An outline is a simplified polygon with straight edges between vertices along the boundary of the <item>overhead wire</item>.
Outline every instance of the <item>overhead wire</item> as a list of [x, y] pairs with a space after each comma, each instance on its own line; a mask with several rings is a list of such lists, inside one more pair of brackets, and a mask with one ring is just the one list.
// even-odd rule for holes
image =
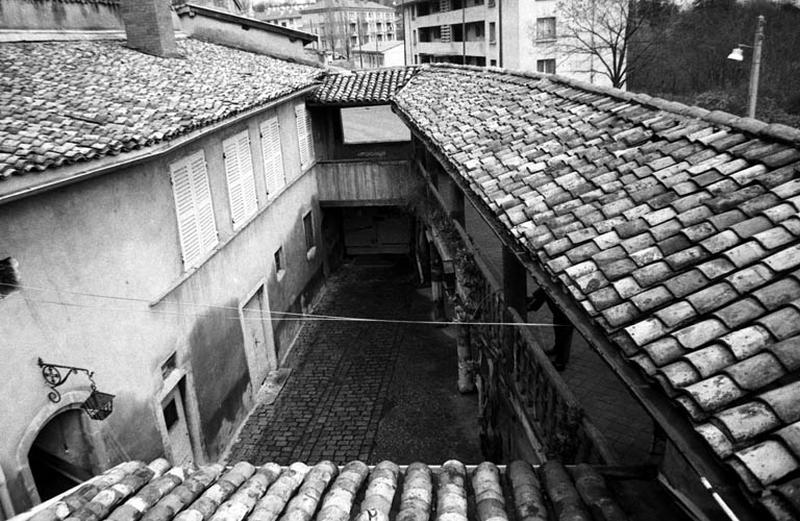
[[[231, 306], [224, 306], [202, 303], [166, 301], [174, 304], [237, 312], [236, 316], [224, 317], [229, 320], [261, 321], [265, 320], [276, 321], [328, 321], [422, 325], [447, 326], [462, 323], [474, 326], [522, 327], [569, 327], [561, 324], [528, 322], [443, 321], [398, 319], [303, 313], [273, 311], [265, 312], [258, 310], [249, 310]], [[26, 301], [39, 303], [91, 309], [101, 309], [107, 311], [138, 312], [152, 315], [179, 316], [195, 318], [202, 317], [205, 313], [191, 313], [161, 310], [156, 310], [149, 307], [150, 300], [141, 298], [117, 296], [52, 288], [45, 288], [23, 285], [14, 285], [21, 290], [71, 294], [74, 295], [149, 304], [147, 309], [125, 308], [82, 303], [50, 300], [33, 298], [25, 296]], [[261, 316], [251, 316], [256, 312]], [[238, 316], [241, 310], [243, 316]]]

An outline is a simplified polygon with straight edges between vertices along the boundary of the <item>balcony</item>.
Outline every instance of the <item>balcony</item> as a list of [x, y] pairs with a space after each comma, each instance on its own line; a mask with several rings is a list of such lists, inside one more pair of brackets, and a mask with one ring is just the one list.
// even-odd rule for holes
[[[461, 55], [463, 51], [462, 42], [447, 42], [434, 41], [430, 42], [419, 42], [416, 47], [416, 52], [422, 54], [445, 55]], [[466, 41], [466, 55], [483, 56], [487, 55], [487, 46], [484, 40], [478, 41]]]
[[[462, 9], [452, 10], [453, 11], [440, 12], [423, 16], [418, 16], [410, 23], [415, 27], [421, 27], [458, 24], [462, 23]], [[489, 15], [486, 5], [478, 5], [480, 6], [466, 7], [464, 15], [467, 23], [486, 20]]]

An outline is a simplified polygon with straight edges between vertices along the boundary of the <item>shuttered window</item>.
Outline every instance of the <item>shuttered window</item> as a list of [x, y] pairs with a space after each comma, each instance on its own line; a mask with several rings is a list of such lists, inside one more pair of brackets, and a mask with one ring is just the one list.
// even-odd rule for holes
[[306, 169], [313, 161], [315, 156], [311, 120], [310, 115], [304, 104], [297, 104], [295, 108], [296, 121], [301, 164], [301, 168]]
[[204, 154], [200, 151], [170, 165], [171, 179], [173, 189], [180, 242], [184, 266], [187, 270], [198, 266], [200, 262], [216, 245], [218, 241]]
[[260, 124], [261, 143], [263, 155], [265, 176], [268, 196], [273, 197], [285, 184], [285, 175], [281, 147], [279, 121], [277, 115], [265, 121]]
[[223, 148], [224, 160], [233, 225], [234, 229], [238, 228], [249, 218], [257, 212], [257, 198], [248, 131], [244, 131], [222, 142]]

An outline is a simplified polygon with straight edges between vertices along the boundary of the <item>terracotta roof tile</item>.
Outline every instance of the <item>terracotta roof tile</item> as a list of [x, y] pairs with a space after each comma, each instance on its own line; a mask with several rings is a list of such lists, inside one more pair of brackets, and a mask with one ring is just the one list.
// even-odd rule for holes
[[148, 465], [138, 462], [124, 463], [66, 493], [63, 499], [32, 512], [31, 520], [58, 519], [112, 521], [273, 521], [278, 518], [290, 520], [338, 520], [374, 518], [402, 521], [448, 516], [474, 521], [496, 518], [523, 519], [545, 519], [551, 511], [560, 516], [569, 515], [576, 519], [592, 519], [590, 512], [615, 520], [627, 519], [614, 493], [598, 470], [586, 464], [568, 468], [552, 460], [536, 468], [523, 461], [516, 461], [505, 467], [486, 462], [469, 468], [454, 459], [435, 467], [416, 462], [403, 468], [388, 460], [371, 467], [357, 460], [340, 467], [326, 460], [311, 467], [297, 461], [286, 468], [271, 462], [257, 467], [243, 461], [227, 468], [217, 464], [194, 469], [170, 466], [165, 460], [157, 460]]
[[9, 155], [0, 161], [0, 180], [9, 176], [37, 172], [151, 146], [225, 119], [311, 85], [323, 70], [190, 39], [179, 39], [176, 45], [185, 58], [165, 59], [134, 51], [115, 41], [87, 41], [16, 43], [3, 43], [0, 55], [0, 81], [4, 86], [0, 95], [0, 145]]
[[[767, 439], [789, 423], [779, 412], [752, 406], [760, 414], [751, 418], [727, 409], [752, 402], [759, 394], [798, 378], [799, 355], [779, 339], [794, 337], [800, 324], [797, 274], [787, 275], [800, 267], [800, 180], [800, 155], [794, 133], [751, 120], [717, 112], [692, 111], [682, 106], [617, 93], [573, 86], [566, 88], [559, 78], [530, 75], [499, 74], [478, 69], [436, 66], [422, 68], [394, 98], [399, 110], [424, 135], [440, 150], [455, 142], [462, 125], [486, 140], [465, 151], [465, 160], [450, 157], [454, 171], [464, 173], [464, 161], [522, 155], [509, 141], [498, 140], [497, 128], [524, 140], [527, 153], [535, 150], [536, 162], [548, 165], [518, 179], [537, 189], [541, 197], [524, 203], [540, 237], [565, 237], [559, 244], [542, 242], [544, 249], [533, 253], [557, 274], [591, 260], [597, 270], [564, 280], [574, 298], [585, 303], [588, 318], [604, 328], [629, 360], [658, 381], [682, 405], [718, 455], [741, 469], [742, 479], [757, 488], [761, 483], [734, 452]], [[477, 195], [491, 206], [501, 204], [505, 191], [493, 192], [493, 185], [471, 184]], [[470, 115], [475, 108], [497, 105], [517, 110], [500, 115], [491, 111], [478, 119]], [[476, 166], [487, 179], [499, 182], [504, 173], [483, 162]], [[713, 416], [724, 418], [713, 425], [701, 422]], [[572, 221], [554, 221], [562, 211]], [[577, 222], [578, 228], [563, 230]]]

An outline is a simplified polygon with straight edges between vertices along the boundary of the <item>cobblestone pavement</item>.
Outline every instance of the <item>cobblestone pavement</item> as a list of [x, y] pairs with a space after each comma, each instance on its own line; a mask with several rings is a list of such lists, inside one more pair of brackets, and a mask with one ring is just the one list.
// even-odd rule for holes
[[[573, 339], [570, 360], [562, 376], [594, 424], [605, 436], [611, 448], [616, 454], [621, 464], [643, 464], [648, 457], [653, 431], [653, 423], [649, 416], [607, 365], [577, 331]], [[495, 272], [496, 277], [501, 281], [502, 259], [501, 244], [471, 206], [467, 204], [467, 229]], [[553, 329], [549, 327], [532, 329], [534, 335], [546, 349], [553, 345]], [[546, 304], [537, 313], [529, 313], [528, 322], [552, 323], [552, 317]], [[536, 287], [529, 277], [527, 291], [530, 295]]]
[[[455, 458], [468, 462], [480, 462], [476, 396], [461, 396], [456, 389], [456, 364], [455, 341], [443, 330], [428, 326], [368, 322], [316, 321], [304, 325], [286, 364], [294, 370], [273, 405], [258, 405], [243, 427], [228, 456], [228, 461], [246, 460], [256, 464], [272, 461], [283, 464], [299, 461], [314, 462], [326, 458], [340, 464], [356, 459], [375, 464], [385, 458], [405, 464], [418, 460], [432, 462]], [[409, 320], [427, 320], [431, 303], [424, 293], [415, 289], [407, 272], [382, 261], [382, 265], [345, 265], [328, 280], [326, 291], [315, 311], [319, 314]]]

